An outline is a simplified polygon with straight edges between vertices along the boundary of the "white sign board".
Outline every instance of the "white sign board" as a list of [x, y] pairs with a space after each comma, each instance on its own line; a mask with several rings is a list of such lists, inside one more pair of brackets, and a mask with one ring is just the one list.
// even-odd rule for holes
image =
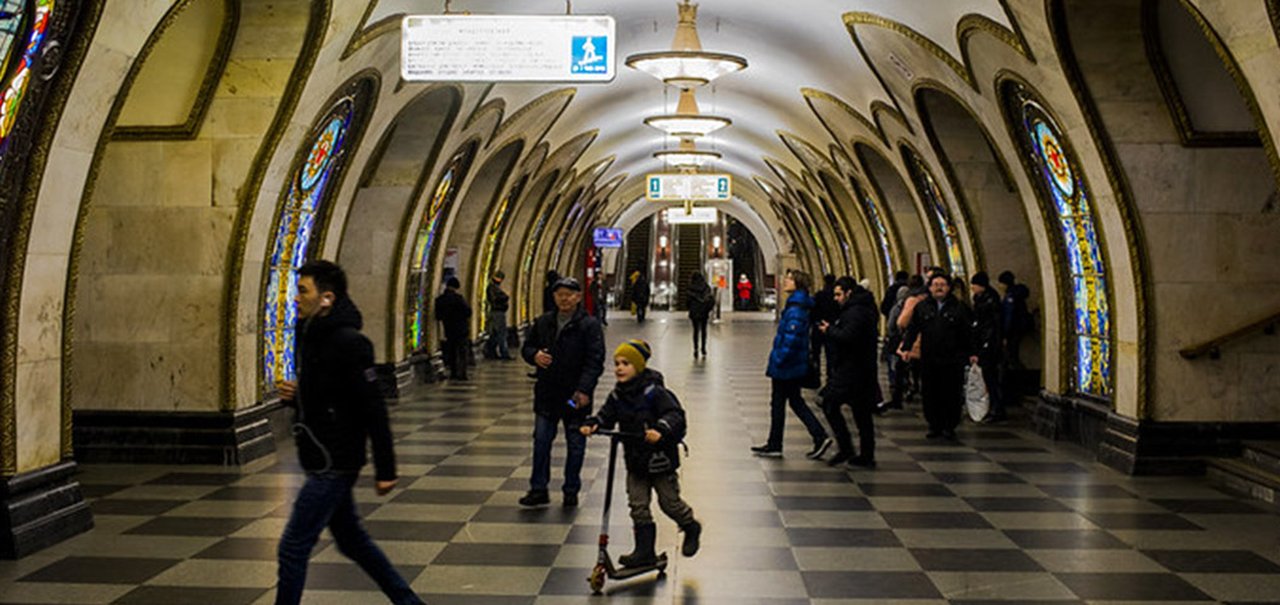
[[616, 23], [611, 16], [567, 16], [418, 15], [405, 17], [402, 22], [401, 76], [409, 82], [430, 81], [607, 82], [614, 79], [616, 70]]
[[647, 174], [647, 183], [646, 198], [651, 201], [728, 201], [732, 196], [732, 179], [730, 174], [662, 174]]
[[718, 218], [718, 212], [715, 208], [703, 207], [693, 207], [691, 213], [686, 213], [684, 208], [670, 208], [665, 211], [665, 219], [668, 224], [676, 225], [683, 224], [714, 224]]

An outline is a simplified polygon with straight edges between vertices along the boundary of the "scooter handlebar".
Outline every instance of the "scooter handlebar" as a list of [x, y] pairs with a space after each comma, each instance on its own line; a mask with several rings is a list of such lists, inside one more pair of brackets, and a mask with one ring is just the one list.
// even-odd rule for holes
[[602, 429], [598, 429], [593, 432], [593, 435], [599, 435], [608, 436], [614, 438], [642, 438], [644, 434], [638, 433], [632, 433], [615, 430]]

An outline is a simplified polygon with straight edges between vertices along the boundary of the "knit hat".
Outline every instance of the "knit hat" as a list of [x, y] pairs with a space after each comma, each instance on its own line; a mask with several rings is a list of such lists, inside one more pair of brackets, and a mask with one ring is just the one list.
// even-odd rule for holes
[[972, 276], [971, 281], [970, 279], [971, 284], [981, 286], [984, 288], [990, 288], [990, 282], [988, 274], [985, 272], [978, 272]]
[[628, 360], [632, 366], [636, 368], [637, 372], [644, 372], [647, 360], [651, 357], [651, 349], [648, 343], [640, 339], [633, 339], [619, 345], [614, 352], [614, 357], [622, 357]]

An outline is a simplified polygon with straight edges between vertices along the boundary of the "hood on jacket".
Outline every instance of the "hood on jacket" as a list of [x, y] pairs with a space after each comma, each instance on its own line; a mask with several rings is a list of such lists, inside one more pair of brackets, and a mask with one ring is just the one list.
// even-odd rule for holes
[[657, 370], [651, 368], [647, 368], [630, 381], [616, 383], [615, 388], [620, 394], [630, 394], [642, 392], [646, 388], [651, 385], [656, 385], [665, 388], [664, 376]]
[[355, 304], [349, 297], [344, 296], [337, 299], [328, 314], [321, 316], [314, 317], [308, 320], [303, 320], [305, 333], [310, 337], [329, 333], [344, 327], [350, 327], [360, 331], [363, 323], [362, 316]]
[[856, 305], [868, 306], [875, 310], [877, 307], [873, 294], [868, 290], [859, 286], [849, 296], [844, 305], [846, 307]]

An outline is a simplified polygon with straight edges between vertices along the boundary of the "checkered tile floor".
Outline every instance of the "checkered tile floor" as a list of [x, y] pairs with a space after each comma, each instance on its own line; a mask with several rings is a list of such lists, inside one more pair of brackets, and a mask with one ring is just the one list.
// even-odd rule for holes
[[[767, 431], [769, 382], [762, 372], [774, 324], [746, 318], [711, 326], [710, 359], [694, 363], [689, 352], [690, 329], [683, 317], [655, 314], [643, 328], [619, 317], [606, 335], [610, 349], [624, 338], [642, 336], [655, 345], [654, 367], [661, 369], [689, 412], [691, 453], [682, 472], [684, 493], [706, 526], [703, 551], [693, 559], [674, 557], [665, 579], [646, 577], [606, 585], [607, 597], [590, 597], [585, 579], [594, 560], [603, 501], [606, 442], [595, 438], [589, 445], [582, 507], [527, 511], [515, 504], [527, 486], [531, 434], [530, 385], [523, 363], [484, 362], [470, 384], [425, 387], [408, 395], [392, 413], [403, 486], [387, 498], [376, 498], [366, 475], [357, 494], [368, 528], [413, 586], [433, 604], [551, 605], [592, 602], [718, 604], [988, 603], [1247, 603], [1280, 602], [1280, 517], [1188, 478], [1129, 478], [1099, 466], [1068, 448], [1047, 442], [1018, 427], [963, 426], [958, 445], [925, 440], [922, 420], [911, 409], [878, 419], [880, 468], [850, 473], [804, 459], [809, 438], [790, 416], [784, 459], [756, 459], [747, 452]], [[0, 603], [233, 604], [272, 603], [275, 547], [301, 476], [288, 443], [281, 443], [278, 457], [246, 472], [190, 467], [88, 466], [80, 477], [98, 524], [94, 531], [18, 562], [0, 562]], [[347, 605], [386, 602], [363, 573], [323, 540], [312, 559], [306, 603]], [[614, 498], [615, 558], [631, 545], [625, 504]], [[673, 554], [679, 538], [672, 523], [661, 518], [659, 545]], [[613, 383], [607, 372], [599, 394]]]

